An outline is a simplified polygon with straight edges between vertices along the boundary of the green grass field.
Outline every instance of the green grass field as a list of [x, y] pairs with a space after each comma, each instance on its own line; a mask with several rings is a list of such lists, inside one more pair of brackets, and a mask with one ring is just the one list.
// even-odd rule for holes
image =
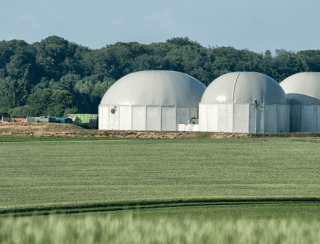
[[264, 139], [222, 139], [216, 140], [206, 139], [151, 140], [47, 141], [37, 141], [25, 143], [17, 142], [6, 142], [0, 143], [1, 162], [0, 167], [0, 211], [23, 209], [35, 210], [43, 208], [100, 206], [109, 204], [140, 203], [149, 202], [150, 204], [182, 200], [197, 201], [236, 199], [253, 199], [314, 197], [318, 198], [320, 191], [320, 177], [319, 148], [320, 142], [319, 138], [266, 138]]
[[[320, 171], [319, 154], [320, 138], [271, 138], [249, 139], [178, 139], [172, 140], [130, 139], [56, 138], [0, 137], [0, 243], [254, 243], [316, 243], [320, 238]], [[7, 218], [11, 216], [57, 213], [68, 212], [95, 212], [97, 213], [44, 217]], [[137, 209], [133, 211], [111, 211], [120, 209]]]

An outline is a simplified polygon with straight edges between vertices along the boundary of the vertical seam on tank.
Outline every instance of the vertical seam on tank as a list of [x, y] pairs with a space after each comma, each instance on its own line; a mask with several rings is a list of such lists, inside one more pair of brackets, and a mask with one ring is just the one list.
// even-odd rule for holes
[[233, 97], [232, 95], [233, 99], [233, 103], [234, 101], [234, 97], [236, 85], [238, 78], [240, 74], [239, 72], [238, 74], [235, 81], [233, 91]]

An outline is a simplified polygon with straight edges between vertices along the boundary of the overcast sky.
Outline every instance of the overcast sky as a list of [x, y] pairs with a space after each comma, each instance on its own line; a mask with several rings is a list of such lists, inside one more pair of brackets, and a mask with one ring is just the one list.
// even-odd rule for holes
[[263, 54], [268, 48], [273, 54], [276, 49], [284, 49], [292, 51], [319, 49], [320, 43], [320, 33], [319, 29], [320, 19], [320, 0], [312, 0], [207, 0], [186, 1], [178, 0], [119, 0], [115, 1], [101, 0], [0, 0], [0, 40], [22, 39], [29, 43], [37, 42], [51, 35], [56, 35], [76, 43], [93, 49], [97, 49], [116, 42], [127, 42], [136, 41], [147, 45], [153, 42], [163, 42], [173, 37], [188, 37], [206, 47], [211, 46], [231, 46], [237, 49], [247, 49]]

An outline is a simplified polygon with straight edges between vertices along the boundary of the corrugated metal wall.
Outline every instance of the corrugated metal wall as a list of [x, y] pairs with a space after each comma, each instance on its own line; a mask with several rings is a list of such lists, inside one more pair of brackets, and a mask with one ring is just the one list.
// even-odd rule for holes
[[236, 109], [234, 107], [233, 124], [233, 131], [236, 131], [240, 133], [244, 133], [248, 131], [249, 129], [249, 104], [237, 104]]
[[119, 108], [119, 128], [121, 128], [121, 130], [131, 130], [132, 116], [132, 107], [130, 106], [122, 106], [120, 107]]
[[320, 105], [291, 105], [290, 110], [290, 132], [320, 132]]
[[161, 107], [152, 107], [147, 106], [147, 121], [146, 130], [161, 130]]
[[133, 107], [132, 108], [132, 129], [135, 130], [145, 130], [146, 128], [146, 113], [147, 107], [145, 106], [135, 106]]
[[[189, 119], [193, 116], [198, 117], [198, 108], [190, 108], [167, 106], [99, 106], [99, 130], [153, 130], [178, 131], [178, 124], [187, 124]], [[114, 115], [110, 112], [112, 108], [116, 109]]]
[[290, 108], [289, 105], [275, 104], [268, 105], [262, 104], [254, 105], [256, 104], [199, 104], [199, 111], [200, 116], [199, 121], [199, 127], [201, 131], [222, 132], [256, 133], [266, 133], [289, 132], [290, 117], [289, 113]]
[[175, 131], [177, 130], [176, 119], [176, 114], [177, 112], [175, 107], [162, 107], [161, 110], [162, 108], [161, 117], [162, 115], [161, 124], [161, 130], [168, 131]]

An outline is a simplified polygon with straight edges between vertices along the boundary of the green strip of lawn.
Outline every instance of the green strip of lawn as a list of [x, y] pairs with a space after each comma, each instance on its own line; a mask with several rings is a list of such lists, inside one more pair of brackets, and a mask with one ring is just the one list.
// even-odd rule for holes
[[309, 198], [318, 199], [320, 190], [319, 138], [266, 138], [264, 139], [210, 139], [142, 140], [76, 141], [73, 142], [59, 141], [17, 143], [13, 142], [0, 144], [0, 209], [2, 213], [16, 210], [23, 211], [47, 209], [57, 209], [66, 207], [75, 208], [82, 206], [89, 206], [105, 205], [122, 202], [161, 202], [166, 201], [204, 199], [218, 199], [293, 198]]
[[40, 137], [26, 136], [8, 136], [0, 135], [0, 143], [3, 142], [25, 142], [50, 141], [91, 141], [110, 140], [136, 140], [140, 138], [124, 138], [100, 137], [96, 137], [88, 135], [88, 137], [72, 137], [52, 136], [44, 136]]
[[[167, 208], [163, 207], [155, 208], [142, 208], [131, 211], [126, 211], [92, 212], [88, 215], [96, 214], [102, 216], [111, 216], [120, 217], [129, 212], [131, 212], [133, 218], [147, 219], [150, 220], [158, 218], [184, 219], [201, 220], [239, 219], [291, 219], [295, 218], [307, 221], [314, 220], [320, 221], [320, 204], [315, 202], [273, 202], [256, 204], [252, 203], [248, 203], [239, 204], [234, 202], [233, 204], [225, 205], [214, 205], [192, 206], [175, 207]], [[87, 214], [73, 214], [71, 215], [64, 215], [72, 218], [86, 218]]]

